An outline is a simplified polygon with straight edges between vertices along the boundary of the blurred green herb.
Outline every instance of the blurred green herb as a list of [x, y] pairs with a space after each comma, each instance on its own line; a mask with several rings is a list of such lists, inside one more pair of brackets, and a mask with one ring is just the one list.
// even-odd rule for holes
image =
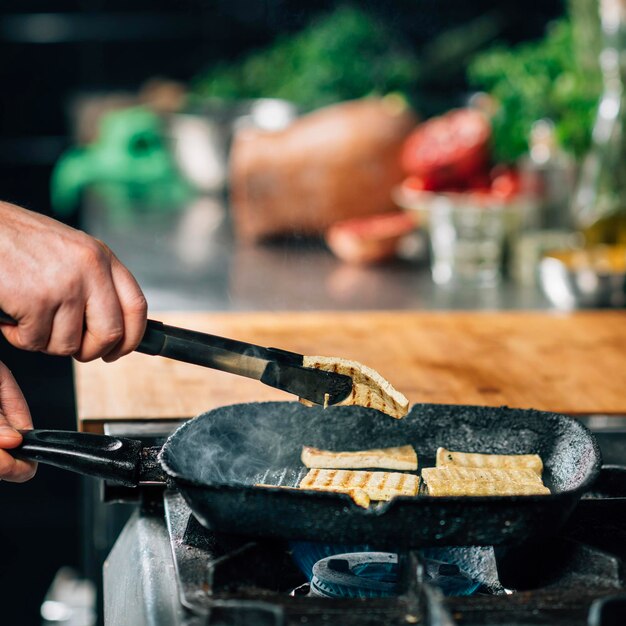
[[468, 68], [468, 77], [471, 84], [487, 91], [496, 99], [498, 109], [492, 121], [494, 154], [497, 160], [512, 161], [527, 151], [530, 128], [535, 121], [542, 118], [553, 119], [558, 139], [562, 147], [580, 157], [588, 150], [598, 99], [601, 93], [601, 75], [595, 68], [583, 68], [578, 60], [571, 22], [566, 18], [551, 24], [543, 40], [521, 44], [513, 48], [498, 46], [477, 55]]
[[331, 14], [317, 19], [301, 32], [291, 36], [279, 38], [270, 48], [256, 52], [237, 63], [217, 65], [195, 79], [191, 91], [197, 96], [233, 99], [266, 97], [285, 98], [308, 110], [336, 102], [376, 94], [382, 95], [391, 92], [409, 93], [414, 89], [419, 72], [416, 54], [407, 46], [401, 43], [397, 35], [381, 22], [353, 7], [341, 7]]

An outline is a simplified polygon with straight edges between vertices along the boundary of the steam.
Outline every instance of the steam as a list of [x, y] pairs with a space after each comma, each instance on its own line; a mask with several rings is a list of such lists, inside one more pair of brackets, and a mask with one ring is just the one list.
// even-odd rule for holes
[[302, 447], [308, 445], [334, 450], [355, 450], [382, 445], [399, 445], [407, 442], [407, 435], [402, 433], [397, 421], [371, 409], [356, 407], [309, 408], [295, 402], [268, 402], [234, 405], [220, 408], [198, 417], [182, 427], [164, 449], [163, 457], [167, 465], [175, 472], [207, 485], [252, 485], [258, 483], [291, 486], [296, 486], [305, 470], [300, 459]]
[[169, 471], [204, 485], [253, 485], [259, 483], [296, 486], [305, 470], [299, 456], [304, 445], [335, 451], [354, 451], [380, 447], [411, 445], [417, 450], [419, 468], [432, 464], [438, 446], [460, 451], [505, 454], [539, 453], [545, 465], [544, 483], [554, 492], [577, 488], [592, 470], [597, 458], [590, 435], [578, 422], [562, 416], [529, 410], [483, 407], [436, 405], [415, 405], [404, 419], [396, 420], [372, 409], [352, 406], [316, 407], [308, 408], [296, 402], [268, 402], [232, 405], [218, 408], [188, 422], [169, 440], [162, 452], [162, 459]]

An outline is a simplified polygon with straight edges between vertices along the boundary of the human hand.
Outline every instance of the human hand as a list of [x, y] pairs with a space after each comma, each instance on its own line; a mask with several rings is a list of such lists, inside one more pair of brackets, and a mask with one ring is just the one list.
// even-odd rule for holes
[[22, 437], [16, 429], [32, 429], [32, 422], [29, 410], [23, 395], [10, 371], [4, 364], [0, 363], [0, 479], [15, 482], [23, 482], [33, 477], [36, 471], [37, 463], [16, 459], [4, 450], [17, 447], [22, 442]]
[[17, 326], [1, 325], [0, 329], [8, 341], [18, 348], [58, 355], [70, 355], [81, 361], [89, 361], [101, 357], [106, 361], [112, 361], [134, 350], [144, 334], [147, 312], [146, 300], [135, 279], [105, 245], [81, 231], [71, 228], [52, 219], [0, 201], [0, 266], [2, 273], [0, 284], [0, 308], [17, 321]]

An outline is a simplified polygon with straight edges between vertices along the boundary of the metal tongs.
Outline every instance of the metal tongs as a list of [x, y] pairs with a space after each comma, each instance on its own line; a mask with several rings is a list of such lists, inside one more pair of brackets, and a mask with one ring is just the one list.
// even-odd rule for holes
[[[163, 324], [159, 321], [148, 320], [143, 338], [135, 351], [150, 355], [157, 355], [231, 373], [258, 380], [267, 385], [293, 394], [319, 405], [327, 406], [339, 403], [352, 392], [352, 377], [303, 366], [304, 355], [275, 348], [267, 348], [240, 341]], [[0, 310], [0, 323], [16, 325], [17, 321]]]

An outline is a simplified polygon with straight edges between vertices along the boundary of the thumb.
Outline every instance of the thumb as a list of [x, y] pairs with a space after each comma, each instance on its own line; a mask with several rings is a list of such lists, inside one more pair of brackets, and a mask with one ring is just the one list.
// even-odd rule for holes
[[10, 371], [4, 364], [0, 363], [0, 448], [10, 448], [15, 447], [21, 443], [22, 438], [17, 429], [28, 429], [32, 428], [32, 421], [29, 409], [23, 395]]

